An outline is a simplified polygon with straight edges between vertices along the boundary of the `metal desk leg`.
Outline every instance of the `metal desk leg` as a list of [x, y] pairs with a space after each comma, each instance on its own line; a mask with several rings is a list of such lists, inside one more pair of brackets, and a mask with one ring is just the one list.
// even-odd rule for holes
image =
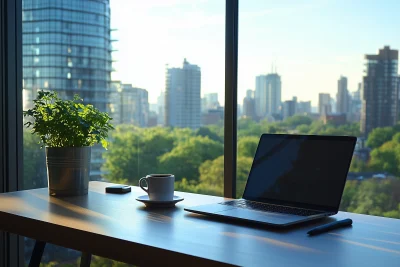
[[81, 258], [80, 267], [90, 267], [91, 261], [91, 257], [92, 257], [91, 253], [82, 252]]
[[31, 257], [29, 264], [29, 267], [39, 267], [46, 243], [42, 241], [36, 240], [35, 244]]

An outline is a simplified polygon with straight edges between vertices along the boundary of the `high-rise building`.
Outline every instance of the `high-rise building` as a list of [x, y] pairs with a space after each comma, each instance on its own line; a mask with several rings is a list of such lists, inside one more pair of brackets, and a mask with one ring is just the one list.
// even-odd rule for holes
[[134, 86], [134, 91], [136, 91], [137, 98], [136, 105], [135, 104], [136, 109], [134, 115], [134, 124], [135, 124], [141, 127], [147, 127], [148, 125], [149, 115], [150, 111], [149, 110], [148, 91], [145, 89], [139, 88], [135, 88]]
[[121, 81], [116, 81], [116, 80], [111, 82], [111, 86], [110, 103], [110, 115], [113, 119], [111, 124], [119, 124], [121, 120], [120, 116], [121, 114], [121, 97], [120, 93], [122, 90], [122, 85]]
[[312, 112], [311, 101], [298, 101], [297, 104], [296, 109], [297, 107], [296, 113], [304, 115], [309, 114]]
[[319, 102], [318, 111], [320, 115], [325, 115], [330, 114], [332, 113], [331, 98], [329, 93], [319, 93]]
[[59, 1], [37, 0], [24, 0], [23, 5], [23, 72], [24, 106], [29, 107], [36, 96], [38, 90], [55, 90], [62, 99], [72, 99], [75, 94], [79, 94], [83, 98], [85, 103], [90, 103], [102, 111], [109, 111], [110, 98], [109, 100], [112, 65], [111, 54], [110, 17], [109, 0], [63, 0]]
[[242, 115], [242, 111], [243, 109], [242, 104], [241, 106], [238, 102], [237, 107], [237, 118], [240, 118]]
[[149, 111], [152, 112], [157, 113], [158, 111], [158, 107], [157, 103], [149, 103]]
[[218, 100], [218, 93], [206, 93], [208, 94], [204, 94], [204, 98], [205, 106], [206, 110], [211, 109], [218, 109], [220, 106], [220, 104]]
[[[111, 75], [112, 69], [110, 27], [110, 13], [109, 0], [60, 0], [56, 1], [40, 0], [23, 0], [22, 5], [22, 34], [23, 56], [23, 93], [24, 109], [32, 107], [33, 101], [37, 96], [39, 90], [56, 91], [62, 99], [72, 99], [75, 94], [79, 94], [85, 103], [91, 103], [101, 111], [110, 111]], [[103, 149], [99, 146], [94, 146], [92, 150], [91, 179], [99, 179], [101, 175], [102, 155]]]
[[134, 87], [130, 84], [123, 84], [120, 94], [121, 101], [120, 102], [120, 124], [132, 124], [136, 126], [143, 127], [147, 127], [148, 123], [149, 111], [148, 94], [147, 90], [139, 88]]
[[282, 119], [284, 120], [295, 115], [296, 113], [297, 102], [297, 98], [294, 97], [292, 100], [288, 100], [283, 102], [282, 107]]
[[280, 114], [281, 98], [281, 79], [279, 75], [275, 73], [265, 75], [260, 75], [256, 77], [255, 101], [256, 113], [257, 116], [262, 117], [269, 115]]
[[392, 126], [396, 124], [398, 112], [398, 50], [393, 50], [388, 46], [386, 46], [382, 49], [380, 49], [378, 54], [365, 55], [366, 63], [366, 74], [363, 78], [362, 99], [361, 126], [360, 126], [362, 134], [366, 137], [373, 129], [379, 127]]
[[208, 108], [207, 103], [207, 99], [204, 97], [202, 97], [200, 101], [201, 101], [201, 112], [202, 114], [207, 112]]
[[201, 71], [199, 66], [190, 64], [185, 58], [184, 60], [182, 68], [167, 68], [166, 75], [165, 108], [165, 122], [166, 126], [178, 127], [196, 129], [200, 127], [201, 121]]
[[246, 96], [243, 100], [243, 116], [247, 118], [251, 118], [252, 120], [256, 120], [255, 103], [254, 95], [254, 91], [252, 90], [247, 90], [246, 92]]
[[203, 113], [202, 116], [202, 125], [208, 125], [217, 124], [223, 122], [224, 116], [224, 109], [223, 107], [219, 107], [215, 109], [208, 109], [207, 112]]
[[358, 83], [358, 88], [356, 91], [352, 92], [351, 103], [350, 108], [350, 112], [349, 121], [354, 122], [358, 122], [360, 121], [361, 107], [361, 92], [362, 84], [360, 83]]
[[346, 115], [350, 113], [350, 97], [349, 92], [347, 86], [347, 78], [342, 76], [341, 76], [339, 80], [338, 81], [338, 88], [336, 98], [336, 111], [337, 113], [346, 114]]
[[336, 109], [336, 101], [334, 97], [331, 97], [330, 99], [331, 113], [335, 113], [337, 112]]
[[147, 126], [150, 127], [154, 127], [158, 126], [158, 117], [157, 112], [153, 111], [150, 111], [149, 114], [148, 122]]
[[161, 126], [165, 125], [165, 93], [162, 91], [158, 97], [157, 100], [157, 109], [158, 107], [157, 114], [157, 121], [158, 125], [162, 125]]
[[358, 83], [358, 85], [357, 90], [352, 93], [352, 100], [359, 101], [361, 101], [361, 95], [362, 87], [362, 83]]
[[[113, 113], [113, 124], [130, 124], [141, 127], [148, 127], [149, 114], [148, 91], [144, 89], [134, 87], [130, 84], [120, 84], [116, 92], [112, 94], [112, 106], [116, 108]], [[115, 82], [112, 84], [116, 84]]]

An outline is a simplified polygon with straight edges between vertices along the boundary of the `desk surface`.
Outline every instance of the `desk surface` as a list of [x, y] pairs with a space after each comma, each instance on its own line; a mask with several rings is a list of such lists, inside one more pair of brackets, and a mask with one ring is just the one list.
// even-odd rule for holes
[[400, 220], [340, 212], [334, 219], [353, 218], [353, 227], [335, 230], [318, 236], [308, 237], [305, 232], [317, 225], [333, 220], [328, 219], [287, 230], [271, 229], [267, 227], [240, 223], [227, 223], [204, 216], [184, 212], [183, 207], [209, 203], [220, 202], [224, 198], [176, 192], [176, 195], [183, 196], [185, 200], [172, 209], [148, 209], [134, 198], [145, 193], [138, 188], [132, 186], [132, 193], [122, 195], [106, 194], [104, 189], [109, 183], [91, 182], [88, 196], [67, 198], [61, 199], [48, 196], [47, 188], [0, 194], [0, 229], [32, 238], [117, 260], [140, 265], [151, 265], [171, 263], [178, 265], [204, 265], [215, 266], [227, 264], [246, 266], [399, 266], [400, 258]]

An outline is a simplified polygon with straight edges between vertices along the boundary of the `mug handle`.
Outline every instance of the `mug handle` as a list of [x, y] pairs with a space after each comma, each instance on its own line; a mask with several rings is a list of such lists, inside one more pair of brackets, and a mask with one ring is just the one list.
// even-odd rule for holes
[[[148, 192], [148, 185], [147, 178], [145, 177], [143, 177], [139, 179], [139, 184], [140, 188], [146, 192], [147, 194]], [[142, 182], [145, 181], [146, 183], [147, 189], [142, 186]]]

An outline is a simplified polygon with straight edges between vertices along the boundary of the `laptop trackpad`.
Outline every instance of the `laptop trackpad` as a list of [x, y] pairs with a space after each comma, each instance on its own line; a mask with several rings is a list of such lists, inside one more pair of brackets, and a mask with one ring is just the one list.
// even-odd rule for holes
[[240, 208], [236, 208], [232, 209], [218, 212], [215, 212], [216, 214], [243, 219], [257, 221], [274, 224], [284, 224], [304, 219], [305, 217], [287, 214], [277, 213], [265, 212], [253, 210], [249, 210]]

